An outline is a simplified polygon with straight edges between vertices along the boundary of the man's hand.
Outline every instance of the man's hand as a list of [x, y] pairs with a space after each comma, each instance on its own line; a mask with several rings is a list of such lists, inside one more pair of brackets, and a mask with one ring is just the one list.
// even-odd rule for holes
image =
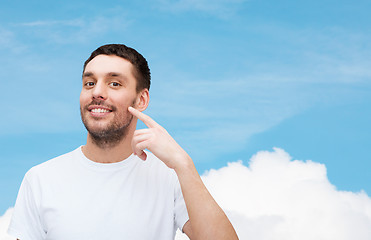
[[147, 115], [129, 106], [128, 111], [144, 123], [148, 128], [135, 131], [132, 141], [132, 147], [134, 154], [141, 158], [142, 160], [146, 160], [146, 154], [143, 149], [147, 149], [153, 153], [157, 157], [161, 160], [170, 168], [175, 169], [182, 166], [183, 164], [187, 164], [188, 161], [192, 161], [188, 155], [176, 142], [168, 133], [164, 128], [157, 123]]
[[145, 161], [146, 155], [143, 150], [147, 148], [170, 168], [174, 169], [178, 177], [189, 216], [189, 221], [185, 224], [183, 229], [188, 236], [195, 239], [232, 240], [238, 240], [237, 235], [232, 225], [223, 211], [212, 197], [204, 185], [194, 165], [192, 160], [188, 155], [167, 132], [167, 131], [148, 116], [129, 106], [128, 111], [142, 121], [149, 129], [135, 130], [132, 142], [133, 152]]

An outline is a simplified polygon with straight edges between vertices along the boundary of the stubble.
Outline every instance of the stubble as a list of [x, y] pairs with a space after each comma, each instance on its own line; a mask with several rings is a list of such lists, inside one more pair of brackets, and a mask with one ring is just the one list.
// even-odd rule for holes
[[[94, 100], [89, 104], [84, 107], [80, 107], [80, 112], [82, 121], [90, 136], [94, 144], [100, 148], [104, 149], [111, 148], [116, 146], [127, 136], [130, 124], [132, 122], [133, 116], [131, 113], [126, 110], [126, 113], [118, 114], [116, 106], [109, 106], [105, 105], [102, 101], [98, 101]], [[89, 123], [90, 120], [85, 116], [90, 112], [87, 110], [90, 105], [97, 105], [109, 107], [115, 115], [113, 120], [104, 128], [98, 129], [94, 129]], [[134, 100], [131, 106], [134, 106]]]

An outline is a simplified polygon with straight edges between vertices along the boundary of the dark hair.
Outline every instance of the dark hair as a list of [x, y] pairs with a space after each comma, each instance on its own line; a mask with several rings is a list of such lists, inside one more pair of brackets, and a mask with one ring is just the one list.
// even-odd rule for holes
[[135, 49], [128, 47], [123, 44], [108, 44], [100, 47], [91, 53], [90, 57], [86, 60], [84, 64], [83, 71], [84, 72], [87, 65], [92, 59], [101, 54], [106, 55], [114, 55], [125, 59], [132, 63], [134, 67], [134, 71], [133, 74], [137, 80], [137, 84], [136, 88], [137, 92], [138, 92], [145, 88], [149, 90], [150, 86], [150, 70], [147, 62], [145, 58], [139, 53]]

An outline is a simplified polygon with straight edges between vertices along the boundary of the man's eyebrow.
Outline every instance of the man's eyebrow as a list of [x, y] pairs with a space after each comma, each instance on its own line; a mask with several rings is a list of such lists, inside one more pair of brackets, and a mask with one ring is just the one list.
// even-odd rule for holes
[[[120, 78], [124, 80], [127, 80], [127, 77], [124, 75], [120, 73], [116, 72], [110, 72], [106, 74], [106, 77], [116, 77]], [[92, 72], [84, 72], [82, 77], [84, 78], [85, 77], [90, 77], [94, 76], [94, 73]]]
[[107, 76], [114, 77], [118, 77], [126, 79], [126, 75], [125, 77], [123, 74], [116, 72], [110, 72], [105, 75]]
[[84, 72], [82, 77], [90, 77], [94, 75], [92, 72]]
[[128, 82], [128, 77], [124, 74], [117, 72], [110, 72], [106, 74], [106, 77], [111, 78], [109, 77], [117, 79], [118, 80], [123, 83]]

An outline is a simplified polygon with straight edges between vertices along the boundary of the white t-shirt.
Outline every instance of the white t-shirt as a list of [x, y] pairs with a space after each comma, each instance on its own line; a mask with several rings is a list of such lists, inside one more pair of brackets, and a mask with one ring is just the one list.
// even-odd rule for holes
[[108, 164], [96, 163], [86, 158], [80, 148], [31, 168], [26, 174], [20, 188], [13, 215], [8, 231], [10, 235], [22, 240], [39, 240], [43, 239], [58, 240], [105, 240], [110, 239], [145, 240], [149, 239], [160, 240], [174, 239], [177, 228], [182, 229], [188, 218], [187, 212], [176, 173], [152, 154], [147, 152], [147, 160], [143, 161], [133, 155], [120, 162]]

